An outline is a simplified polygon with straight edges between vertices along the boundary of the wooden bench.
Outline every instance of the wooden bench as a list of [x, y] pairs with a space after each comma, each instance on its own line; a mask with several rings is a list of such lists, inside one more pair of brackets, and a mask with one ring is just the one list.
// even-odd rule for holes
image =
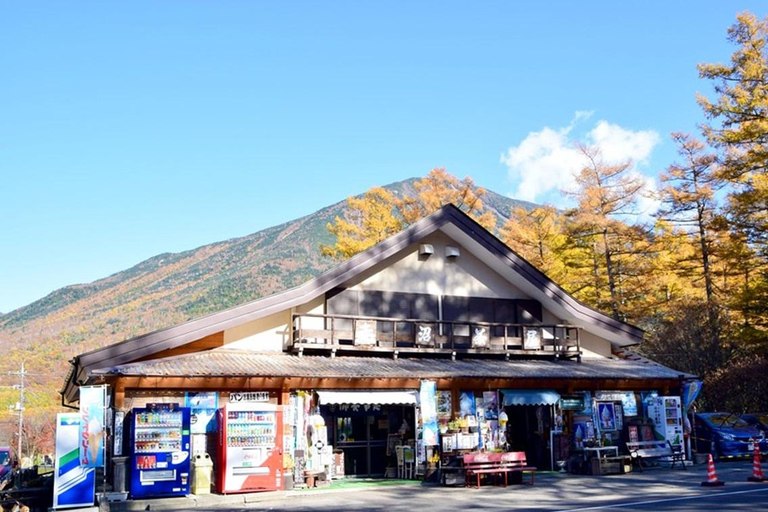
[[504, 486], [506, 487], [508, 483], [507, 474], [513, 472], [526, 473], [530, 473], [531, 477], [531, 485], [534, 485], [534, 479], [536, 468], [532, 466], [528, 466], [525, 452], [509, 452], [505, 453], [474, 453], [463, 455], [463, 462], [466, 475], [467, 486], [469, 486], [470, 477], [474, 475], [476, 477], [477, 487], [480, 488], [480, 478], [482, 474], [498, 474], [504, 476]]
[[674, 468], [676, 463], [680, 463], [685, 470], [685, 455], [681, 446], [672, 445], [669, 441], [639, 441], [637, 442], [627, 442], [626, 446], [632, 460], [637, 462], [638, 467], [642, 472], [643, 468], [643, 462], [648, 459], [668, 458], [671, 462], [670, 468]]

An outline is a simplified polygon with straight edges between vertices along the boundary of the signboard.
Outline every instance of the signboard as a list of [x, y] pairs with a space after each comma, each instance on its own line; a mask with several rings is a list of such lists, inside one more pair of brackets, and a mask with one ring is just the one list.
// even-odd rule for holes
[[104, 466], [106, 438], [107, 433], [106, 422], [106, 399], [107, 385], [98, 386], [81, 386], [79, 391], [80, 413], [80, 441], [79, 458], [81, 466], [94, 468]]
[[371, 346], [376, 345], [376, 320], [356, 320], [355, 326], [354, 345], [362, 345]]
[[53, 501], [53, 509], [90, 507], [94, 504], [95, 490], [95, 468], [86, 468], [80, 465], [80, 423], [81, 417], [79, 413], [57, 413], [55, 440], [55, 457]]
[[585, 406], [585, 399], [584, 395], [573, 395], [571, 396], [562, 396], [560, 402], [560, 408], [563, 410], [569, 410], [580, 411], [584, 410]]
[[268, 391], [258, 391], [256, 392], [231, 392], [229, 395], [229, 402], [235, 403], [250, 402], [268, 402], [270, 398]]
[[539, 329], [534, 329], [526, 328], [525, 330], [523, 342], [523, 350], [541, 350], [541, 333]]
[[435, 330], [433, 324], [417, 324], [418, 331], [416, 334], [416, 344], [424, 346], [434, 346], [435, 342]]
[[478, 347], [483, 348], [489, 346], [489, 333], [487, 327], [477, 326], [473, 328], [472, 341], [472, 347]]
[[114, 418], [114, 433], [113, 440], [114, 438], [113, 455], [116, 456], [121, 456], [123, 453], [123, 446], [124, 426], [125, 412], [121, 411], [116, 411]]

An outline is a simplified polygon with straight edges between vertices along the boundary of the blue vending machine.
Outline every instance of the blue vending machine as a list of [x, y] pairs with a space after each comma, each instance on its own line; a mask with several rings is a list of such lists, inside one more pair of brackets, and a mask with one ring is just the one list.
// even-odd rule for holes
[[130, 494], [132, 498], [172, 496], [184, 496], [190, 493], [190, 409], [181, 407], [176, 404], [148, 404], [147, 407], [133, 409], [131, 421], [131, 479]]

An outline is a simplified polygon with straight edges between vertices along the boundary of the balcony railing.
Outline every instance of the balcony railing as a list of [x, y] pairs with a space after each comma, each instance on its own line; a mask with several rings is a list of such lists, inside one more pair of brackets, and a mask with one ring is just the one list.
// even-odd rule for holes
[[333, 356], [338, 352], [379, 352], [392, 353], [394, 357], [401, 353], [425, 353], [448, 354], [454, 357], [458, 354], [478, 354], [551, 358], [575, 358], [580, 360], [581, 354], [579, 334], [580, 327], [564, 324], [521, 324], [441, 321], [433, 320], [351, 316], [347, 315], [293, 314], [293, 351], [300, 354], [306, 351], [329, 351]]

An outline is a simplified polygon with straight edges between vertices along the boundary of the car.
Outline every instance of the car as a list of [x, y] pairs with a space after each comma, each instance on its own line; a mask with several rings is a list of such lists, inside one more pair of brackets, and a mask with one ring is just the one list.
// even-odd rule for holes
[[756, 427], [763, 432], [764, 436], [768, 437], [768, 413], [750, 413], [746, 414], [742, 414], [740, 417], [747, 422], [747, 423]]
[[694, 445], [698, 453], [710, 453], [717, 458], [750, 457], [753, 453], [756, 445], [762, 454], [768, 452], [768, 442], [762, 432], [756, 427], [749, 424], [735, 413], [719, 412], [709, 412], [694, 414], [693, 438]]

